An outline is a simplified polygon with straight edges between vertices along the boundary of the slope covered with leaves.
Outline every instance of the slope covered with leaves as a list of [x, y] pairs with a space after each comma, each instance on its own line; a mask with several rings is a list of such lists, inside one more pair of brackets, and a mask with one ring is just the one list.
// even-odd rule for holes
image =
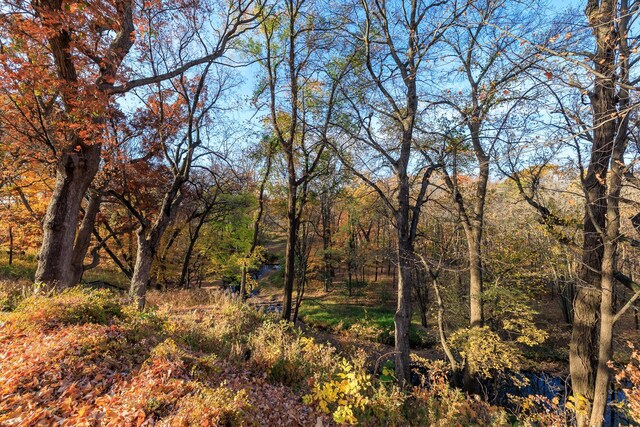
[[318, 342], [294, 327], [217, 293], [179, 292], [152, 295], [150, 299], [156, 309], [140, 313], [120, 301], [118, 296], [107, 291], [75, 288], [51, 297], [33, 296], [12, 305], [13, 310], [0, 314], [0, 425], [115, 426], [298, 425], [310, 426], [355, 424], [364, 425], [470, 425], [495, 426], [512, 425], [518, 415], [525, 415], [528, 420], [550, 425], [564, 416], [554, 408], [541, 406], [538, 410], [514, 414], [466, 395], [448, 385], [446, 369], [440, 361], [413, 360], [422, 365], [422, 386], [402, 391], [394, 381], [392, 365], [382, 362], [375, 367], [365, 365], [366, 356], [356, 349], [342, 355], [332, 346]]
[[[0, 326], [0, 425], [101, 425], [105, 426], [150, 425], [278, 424], [283, 425], [314, 424], [324, 416], [304, 405], [292, 389], [268, 381], [265, 375], [256, 375], [223, 359], [225, 349], [220, 348], [220, 355], [198, 351], [195, 346], [214, 347], [211, 334], [208, 339], [185, 321], [176, 321], [150, 313], [136, 313], [119, 304], [114, 296], [105, 292], [75, 289], [53, 298], [33, 297], [23, 302], [14, 312], [3, 315]], [[234, 333], [244, 333], [243, 324], [239, 322]]]

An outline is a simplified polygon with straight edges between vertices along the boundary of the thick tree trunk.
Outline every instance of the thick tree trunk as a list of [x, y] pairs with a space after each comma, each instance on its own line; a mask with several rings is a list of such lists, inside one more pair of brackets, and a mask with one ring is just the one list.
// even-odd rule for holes
[[410, 184], [405, 168], [399, 172], [398, 210], [396, 214], [397, 230], [397, 249], [398, 269], [397, 308], [394, 320], [396, 362], [395, 373], [400, 384], [408, 387], [410, 380], [410, 350], [409, 331], [412, 313], [411, 306], [412, 281], [415, 262], [413, 251], [413, 243], [410, 236], [410, 221], [409, 216], [410, 206]]
[[97, 144], [81, 148], [79, 152], [68, 148], [61, 158], [57, 166], [55, 188], [46, 213], [43, 226], [43, 241], [38, 257], [38, 265], [35, 276], [35, 282], [44, 284], [49, 288], [65, 288], [73, 285], [74, 278], [71, 266], [78, 219], [82, 200], [90, 184], [98, 171], [100, 160], [101, 145]]
[[482, 227], [474, 227], [467, 233], [467, 237], [469, 256], [469, 289], [470, 327], [482, 327], [484, 322], [482, 296], [483, 288], [482, 265], [481, 243], [482, 231]]
[[569, 358], [572, 385], [574, 396], [586, 402], [586, 411], [576, 414], [576, 420], [579, 427], [589, 425], [592, 406], [595, 396], [595, 375], [600, 363], [606, 364], [608, 360], [598, 360], [598, 314], [601, 308], [606, 312], [611, 308], [601, 306], [608, 303], [608, 297], [602, 298], [602, 264], [604, 252], [603, 234], [606, 228], [607, 192], [606, 179], [616, 133], [616, 120], [611, 120], [616, 114], [616, 90], [614, 81], [616, 57], [615, 48], [616, 40], [613, 19], [616, 12], [616, 6], [614, 0], [605, 0], [600, 3], [590, 0], [585, 11], [595, 36], [598, 47], [594, 60], [594, 68], [602, 77], [596, 77], [594, 91], [590, 96], [594, 128], [589, 165], [583, 185], [587, 199], [584, 216], [582, 265], [574, 305], [574, 315]]
[[[594, 397], [590, 421], [591, 426], [603, 425], [609, 389], [611, 385], [611, 373], [608, 363], [613, 357], [613, 342], [615, 309], [614, 278], [616, 263], [617, 242], [620, 237], [620, 213], [619, 202], [623, 184], [623, 176], [625, 172], [624, 157], [628, 140], [628, 128], [629, 92], [625, 87], [619, 90], [619, 107], [622, 112], [616, 124], [617, 134], [615, 138], [612, 152], [611, 171], [609, 182], [609, 193], [607, 197], [606, 228], [604, 232], [604, 246], [601, 273], [600, 330], [599, 337], [598, 362], [595, 374]], [[623, 0], [621, 6], [621, 18], [619, 26], [619, 30], [623, 35], [620, 42], [621, 59], [621, 70], [620, 77], [622, 82], [628, 83], [629, 52], [626, 36], [629, 19], [627, 1]]]
[[490, 171], [490, 158], [486, 153], [481, 140], [481, 129], [482, 119], [479, 111], [478, 98], [474, 96], [474, 112], [468, 124], [475, 156], [478, 162], [479, 174], [477, 184], [472, 216], [466, 230], [469, 254], [470, 288], [470, 327], [482, 327], [484, 322], [482, 296], [483, 288], [482, 265], [482, 253], [481, 249], [484, 226], [485, 205]]
[[590, 96], [594, 127], [590, 161], [583, 184], [586, 198], [583, 232], [583, 242], [582, 265], [574, 303], [574, 318], [570, 349], [570, 370], [573, 393], [575, 397], [586, 402], [586, 410], [576, 414], [577, 426], [582, 427], [589, 425], [592, 406], [595, 396], [595, 376], [599, 364], [606, 364], [608, 360], [599, 360], [598, 327], [598, 314], [602, 305], [608, 302], [602, 299], [602, 271], [604, 251], [604, 243], [603, 234], [606, 229], [607, 195], [606, 179], [616, 134], [616, 103], [616, 90], [614, 81], [616, 70], [616, 39], [614, 21], [617, 5], [614, 0], [604, 0], [600, 2], [590, 0], [585, 11], [597, 43], [597, 50], [594, 59], [594, 66], [599, 75], [595, 79], [593, 92]]
[[136, 215], [141, 223], [136, 233], [138, 245], [136, 255], [136, 260], [131, 280], [129, 292], [130, 299], [136, 306], [140, 310], [144, 309], [146, 304], [146, 293], [149, 282], [152, 263], [154, 258], [157, 254], [162, 237], [168, 227], [175, 217], [182, 201], [183, 196], [180, 191], [182, 186], [186, 180], [185, 176], [175, 177], [171, 187], [165, 195], [159, 212], [155, 222], [151, 224], [138, 213]]

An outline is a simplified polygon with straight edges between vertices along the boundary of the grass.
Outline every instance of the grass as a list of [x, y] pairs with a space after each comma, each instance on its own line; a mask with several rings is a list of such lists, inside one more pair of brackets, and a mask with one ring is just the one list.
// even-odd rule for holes
[[[0, 279], [18, 281], [23, 281], [32, 282], [37, 268], [37, 262], [35, 253], [31, 253], [14, 255], [12, 264], [9, 266], [9, 258], [7, 252], [0, 252]], [[109, 268], [99, 267], [86, 271], [83, 276], [83, 282], [87, 283], [96, 281], [108, 283], [122, 289], [127, 289], [129, 285], [129, 279], [119, 271]]]
[[31, 254], [21, 255], [15, 255], [13, 259], [12, 265], [9, 265], [9, 256], [4, 252], [0, 252], [0, 278], [11, 280], [23, 280], [32, 281], [36, 270], [36, 262], [35, 255]]
[[[332, 302], [321, 302], [314, 299], [304, 301], [300, 308], [300, 318], [307, 324], [334, 331], [347, 331], [359, 336], [387, 344], [393, 344], [394, 328], [394, 313], [392, 309], [377, 307], [367, 307], [360, 305]], [[419, 323], [414, 321], [411, 326], [409, 334], [411, 345], [415, 347], [431, 346], [433, 342]]]

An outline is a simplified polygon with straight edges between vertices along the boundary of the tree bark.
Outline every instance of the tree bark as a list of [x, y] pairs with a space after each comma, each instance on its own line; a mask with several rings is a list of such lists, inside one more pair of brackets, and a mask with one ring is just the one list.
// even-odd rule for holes
[[83, 147], [79, 152], [72, 149], [67, 149], [57, 164], [55, 188], [44, 219], [43, 228], [43, 242], [38, 257], [38, 265], [35, 277], [35, 282], [44, 284], [50, 288], [65, 288], [73, 285], [74, 277], [71, 266], [78, 219], [82, 200], [90, 184], [98, 171], [100, 161], [101, 145], [96, 144]]
[[136, 256], [136, 260], [129, 293], [132, 301], [139, 310], [144, 310], [146, 303], [146, 293], [152, 264], [155, 253], [153, 242], [146, 237], [145, 229], [141, 226], [137, 232], [137, 240], [138, 246]]
[[398, 279], [397, 296], [397, 308], [394, 319], [396, 363], [395, 370], [397, 379], [404, 387], [410, 383], [410, 351], [409, 330], [412, 312], [411, 307], [411, 298], [413, 271], [415, 267], [413, 248], [413, 244], [410, 234], [410, 184], [407, 171], [410, 149], [410, 144], [412, 137], [410, 132], [405, 132], [403, 136], [403, 153], [400, 160], [397, 174], [399, 188], [397, 201], [398, 207], [396, 214], [397, 236]]
[[9, 226], [9, 257], [8, 264], [11, 266], [13, 262], [14, 247], [14, 243], [13, 230], [12, 226]]
[[290, 174], [288, 190], [289, 192], [288, 198], [287, 219], [287, 237], [285, 253], [284, 286], [282, 320], [291, 321], [293, 292], [295, 277], [295, 248], [298, 237], [299, 223], [297, 216], [297, 187], [294, 174]]
[[594, 68], [598, 74], [594, 80], [594, 91], [590, 94], [591, 106], [593, 114], [593, 137], [590, 160], [586, 176], [583, 181], [583, 187], [586, 198], [583, 231], [582, 265], [574, 303], [574, 317], [570, 348], [570, 373], [574, 396], [586, 402], [586, 411], [582, 411], [576, 415], [577, 427], [589, 426], [592, 407], [595, 396], [595, 375], [600, 363], [606, 364], [608, 360], [598, 360], [598, 314], [602, 305], [608, 302], [602, 299], [602, 271], [604, 251], [604, 243], [603, 234], [606, 228], [607, 196], [607, 188], [606, 181], [616, 133], [616, 89], [614, 80], [616, 72], [616, 34], [614, 26], [614, 19], [617, 8], [617, 2], [613, 0], [589, 0], [585, 11], [596, 40], [597, 48], [594, 60]]
[[482, 226], [478, 227], [474, 227], [466, 233], [467, 237], [469, 264], [469, 275], [470, 279], [469, 288], [470, 325], [472, 327], [482, 327], [484, 322], [482, 298], [483, 287], [482, 268], [481, 242], [482, 234]]
[[80, 283], [85, 270], [84, 261], [91, 242], [91, 238], [94, 228], [96, 215], [98, 214], [102, 200], [102, 193], [96, 189], [90, 192], [87, 205], [85, 209], [84, 216], [80, 227], [78, 231], [73, 250], [71, 265], [72, 282], [74, 285]]
[[[595, 374], [594, 397], [590, 421], [591, 426], [603, 425], [609, 389], [611, 385], [611, 371], [608, 365], [613, 355], [613, 338], [615, 322], [614, 277], [616, 262], [617, 243], [620, 237], [620, 211], [619, 204], [625, 170], [624, 157], [628, 141], [628, 129], [629, 119], [628, 112], [630, 101], [629, 90], [623, 87], [619, 89], [618, 97], [619, 109], [622, 113], [618, 117], [616, 124], [617, 133], [613, 142], [611, 168], [606, 216], [607, 225], [604, 235], [604, 242], [601, 277], [600, 326], [598, 356], [598, 362]], [[629, 50], [627, 40], [627, 33], [629, 20], [627, 0], [622, 0], [620, 11], [621, 16], [618, 28], [620, 35], [620, 79], [624, 84], [629, 82]]]
[[[66, 144], [60, 151], [56, 167], [56, 181], [54, 191], [48, 206], [43, 225], [43, 242], [39, 253], [35, 281], [44, 284], [50, 288], [63, 288], [73, 285], [73, 278], [71, 263], [77, 225], [82, 199], [99, 168], [102, 144], [98, 142], [85, 140], [75, 131], [69, 131]], [[78, 92], [78, 73], [71, 47], [73, 42], [71, 30], [63, 25], [55, 24], [56, 19], [50, 21], [50, 16], [64, 14], [62, 1], [39, 1], [33, 0], [32, 6], [44, 29], [55, 65], [57, 78], [66, 84], [61, 94], [66, 114], [70, 115], [76, 112], [75, 106], [83, 95]], [[129, 1], [121, 1], [117, 8], [118, 16], [113, 29], [116, 33], [103, 57], [98, 84], [114, 79], [120, 65], [134, 43], [133, 4]], [[102, 106], [106, 107], [109, 97], [98, 88], [98, 96], [104, 96]], [[98, 125], [102, 119], [98, 119], [93, 125]]]
[[324, 264], [323, 277], [325, 292], [329, 292], [332, 284], [332, 256], [331, 252], [332, 248], [331, 212], [331, 196], [325, 192], [321, 195], [321, 214], [322, 228], [323, 250], [323, 260]]
[[198, 240], [200, 231], [206, 220], [207, 216], [209, 212], [207, 210], [198, 218], [198, 222], [194, 231], [189, 240], [189, 244], [185, 253], [182, 264], [181, 273], [179, 284], [180, 287], [185, 287], [187, 283], [187, 278], [190, 262], [197, 240]]

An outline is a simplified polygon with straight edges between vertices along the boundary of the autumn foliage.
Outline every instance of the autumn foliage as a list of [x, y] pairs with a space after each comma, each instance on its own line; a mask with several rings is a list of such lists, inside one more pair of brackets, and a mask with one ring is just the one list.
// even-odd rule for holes
[[[213, 425], [266, 420], [290, 422], [309, 420], [313, 411], [303, 405], [286, 387], [269, 384], [264, 375], [253, 375], [211, 355], [198, 354], [185, 345], [185, 328], [173, 336], [166, 319], [150, 313], [138, 314], [120, 305], [114, 296], [104, 291], [89, 291], [75, 288], [49, 300], [37, 296], [26, 301], [14, 312], [4, 316], [0, 332], [3, 354], [1, 358], [0, 421], [1, 425], [98, 425], [111, 426], [134, 425]], [[276, 407], [270, 406], [273, 401], [281, 402]]]
[[[482, 402], [469, 400], [460, 392], [454, 392], [441, 381], [407, 395], [394, 385], [392, 370], [385, 368], [379, 376], [366, 370], [361, 353], [346, 357], [327, 344], [321, 344], [292, 327], [216, 294], [215, 310], [210, 313], [191, 309], [189, 299], [184, 299], [182, 310], [137, 312], [120, 303], [118, 296], [106, 291], [73, 288], [53, 297], [35, 296], [22, 301], [14, 311], [2, 313], [0, 323], [0, 344], [3, 350], [0, 360], [0, 424], [9, 426], [28, 425], [91, 426], [285, 425], [380, 424], [401, 425], [439, 420], [442, 425], [479, 425], [483, 424], [502, 425], [506, 415], [501, 411]], [[444, 405], [455, 403], [450, 409], [444, 412]]]

